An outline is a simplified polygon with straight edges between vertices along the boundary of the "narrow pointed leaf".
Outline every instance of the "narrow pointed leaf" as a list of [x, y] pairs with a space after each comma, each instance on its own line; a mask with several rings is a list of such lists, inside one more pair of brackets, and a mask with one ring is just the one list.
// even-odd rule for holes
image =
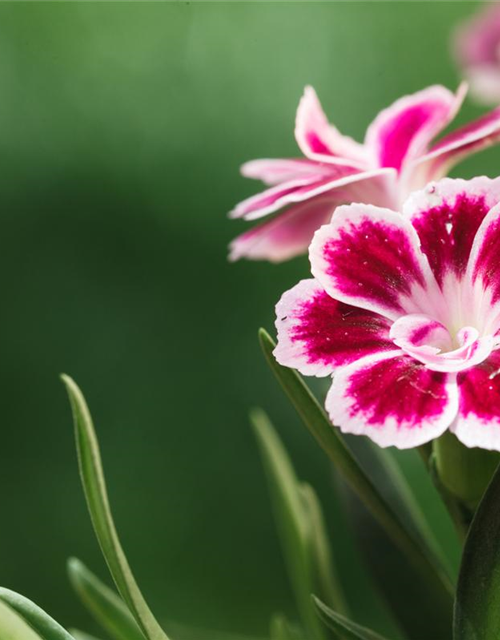
[[[13, 610], [44, 640], [73, 640], [72, 636], [59, 624], [37, 605], [25, 597], [13, 591], [4, 588], [0, 588], [0, 601], [6, 604]], [[0, 638], [4, 639], [0, 633]]]
[[454, 616], [454, 640], [495, 640], [500, 637], [500, 470], [500, 466], [495, 473], [479, 505], [470, 527], [464, 548], [458, 582]]
[[293, 626], [289, 622], [283, 614], [277, 613], [272, 617], [270, 627], [270, 636], [271, 640], [303, 640], [301, 633]]
[[346, 614], [349, 610], [343, 589], [332, 558], [330, 546], [328, 539], [321, 505], [313, 488], [308, 483], [301, 483], [299, 487], [307, 520], [310, 524], [310, 530], [312, 538], [311, 549], [312, 570], [316, 580], [317, 587], [323, 598], [342, 613]]
[[367, 444], [373, 459], [378, 464], [381, 474], [383, 483], [390, 493], [388, 497], [401, 519], [408, 524], [426, 547], [432, 550], [433, 554], [438, 557], [443, 566], [448, 566], [448, 560], [440, 548], [429, 523], [415, 497], [405, 477], [390, 450], [381, 448], [369, 440]]
[[309, 637], [321, 640], [326, 637], [324, 628], [317, 616], [310, 597], [315, 590], [314, 563], [312, 548], [311, 522], [305, 509], [297, 478], [289, 458], [280, 440], [267, 417], [261, 410], [254, 410], [250, 417], [256, 434], [268, 480], [275, 516], [290, 579], [301, 619]]
[[98, 638], [97, 638], [79, 630], [75, 629], [71, 629], [71, 633], [74, 638], [74, 640], [98, 640]]
[[149, 640], [169, 640], [151, 612], [139, 589], [119, 540], [109, 503], [98, 442], [89, 410], [82, 393], [74, 381], [63, 374], [62, 379], [67, 389], [73, 413], [80, 472], [86, 498], [94, 529], [111, 574], [119, 592], [145, 636]]
[[32, 629], [14, 610], [2, 601], [0, 601], [0, 636], [1, 640], [43, 640], [43, 638]]
[[114, 640], [144, 640], [144, 636], [122, 599], [113, 591], [102, 582], [76, 558], [68, 560], [68, 574], [72, 585], [85, 606], [93, 616]]
[[342, 636], [346, 640], [386, 640], [383, 636], [371, 630], [361, 626], [348, 619], [348, 618], [334, 611], [321, 602], [319, 599], [314, 597], [314, 601], [321, 619], [334, 631]]
[[426, 580], [436, 597], [436, 605], [444, 610], [451, 610], [452, 598], [454, 589], [445, 569], [432, 551], [421, 542], [402, 522], [395, 511], [381, 495], [359, 464], [347, 446], [338, 429], [333, 428], [327, 416], [297, 371], [278, 365], [273, 355], [275, 344], [267, 332], [261, 328], [259, 337], [266, 360], [308, 429], [352, 488], [393, 540], [407, 556], [414, 566]]
[[178, 623], [165, 622], [165, 626], [169, 634], [176, 640], [268, 640], [261, 637], [251, 636], [244, 634], [212, 630], [203, 628], [193, 627]]
[[[409, 640], [421, 640], [429, 638], [443, 640], [450, 640], [452, 615], [450, 610], [443, 612], [436, 604], [434, 595], [420, 575], [415, 571], [405, 555], [395, 546], [377, 522], [346, 483], [338, 477], [337, 487], [357, 545], [358, 551], [369, 569], [373, 582], [372, 588], [380, 594], [384, 608], [388, 606], [397, 625], [397, 630], [393, 630], [381, 623], [377, 628], [392, 639], [403, 636]], [[356, 616], [346, 616], [371, 628], [375, 627], [375, 618], [363, 617], [363, 623]], [[362, 611], [357, 606], [356, 610], [359, 615]]]

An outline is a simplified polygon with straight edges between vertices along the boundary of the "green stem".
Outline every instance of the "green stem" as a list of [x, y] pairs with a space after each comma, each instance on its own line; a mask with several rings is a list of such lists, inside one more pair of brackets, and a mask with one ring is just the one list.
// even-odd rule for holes
[[434, 441], [433, 448], [435, 456], [436, 472], [440, 482], [447, 492], [473, 514], [493, 475], [500, 461], [500, 453], [477, 448], [469, 448], [464, 446], [451, 432], [447, 432]]
[[450, 516], [461, 544], [464, 544], [473, 515], [469, 510], [464, 507], [446, 488], [441, 482], [436, 467], [436, 457], [433, 453], [429, 460], [429, 472], [432, 480]]
[[429, 468], [430, 460], [433, 451], [431, 442], [422, 445], [417, 448], [417, 450], [425, 465], [427, 469]]

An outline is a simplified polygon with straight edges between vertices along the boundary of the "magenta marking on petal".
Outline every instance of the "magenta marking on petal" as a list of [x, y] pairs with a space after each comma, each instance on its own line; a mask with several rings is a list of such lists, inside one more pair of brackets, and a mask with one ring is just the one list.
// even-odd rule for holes
[[395, 345], [388, 339], [389, 327], [386, 319], [373, 313], [339, 302], [330, 297], [325, 291], [318, 291], [312, 299], [303, 301], [296, 313], [297, 323], [291, 333], [291, 341], [304, 343], [309, 362], [321, 362], [338, 366], [352, 362], [364, 356], [378, 351], [393, 350]]
[[421, 239], [421, 249], [426, 256], [439, 284], [443, 284], [443, 279], [450, 268], [459, 278], [464, 275], [475, 236], [480, 225], [490, 208], [486, 201], [485, 196], [464, 192], [444, 201], [437, 206], [418, 212], [412, 217], [412, 223]]
[[500, 351], [496, 350], [487, 360], [472, 368], [457, 375], [460, 398], [459, 412], [463, 416], [473, 415], [482, 421], [487, 422], [500, 419]]
[[408, 339], [412, 344], [417, 345], [422, 345], [426, 340], [428, 340], [432, 333], [441, 328], [442, 324], [436, 321], [416, 328], [408, 334]]
[[405, 230], [399, 227], [366, 217], [355, 225], [346, 224], [345, 228], [340, 229], [338, 237], [333, 238], [325, 243], [323, 249], [323, 257], [328, 265], [326, 274], [333, 278], [337, 289], [346, 296], [368, 300], [372, 300], [386, 308], [403, 311], [400, 301], [401, 295], [409, 295], [413, 284], [417, 283], [423, 286], [425, 282], [420, 266], [417, 261], [412, 244]]
[[[446, 149], [449, 147], [454, 148], [459, 142], [470, 143], [477, 141], [484, 129], [486, 133], [490, 133], [489, 129], [489, 125], [499, 124], [500, 118], [500, 106], [481, 117], [463, 126], [444, 137], [431, 148], [430, 154]], [[475, 133], [479, 137], [474, 137]]]
[[408, 336], [408, 340], [414, 344], [422, 344], [432, 331], [441, 326], [440, 322], [436, 322], [432, 325], [428, 325], [425, 327], [420, 327], [416, 329]]
[[281, 184], [270, 188], [245, 200], [238, 204], [231, 214], [231, 217], [238, 217], [247, 216], [255, 212], [270, 211], [274, 208], [280, 208], [285, 201], [286, 197], [297, 192], [301, 187], [312, 182], [314, 178], [310, 177], [309, 178]]
[[284, 186], [280, 191], [270, 194], [266, 194], [264, 193], [260, 199], [256, 199], [253, 203], [246, 208], [245, 213], [248, 213], [255, 210], [267, 207], [275, 202], [280, 198], [284, 197], [288, 194], [296, 191], [298, 187], [295, 185], [288, 187]]
[[500, 246], [500, 217], [491, 219], [485, 231], [474, 267], [473, 276], [474, 281], [479, 277], [481, 277], [483, 288], [491, 290], [491, 304], [496, 303], [500, 298], [500, 270], [499, 266]]
[[306, 134], [306, 140], [312, 152], [314, 153], [326, 155], [333, 155], [331, 150], [321, 139], [314, 131], [308, 131]]
[[333, 166], [326, 171], [317, 162], [319, 168], [316, 173], [311, 172], [308, 176], [289, 182], [284, 182], [270, 188], [261, 193], [251, 197], [238, 204], [229, 216], [235, 218], [243, 217], [248, 220], [257, 219], [274, 212], [286, 205], [311, 199], [324, 193], [338, 189], [348, 189], [350, 185], [360, 181], [364, 182], [374, 178], [380, 178], [380, 170], [376, 172], [367, 172], [361, 173], [352, 167], [344, 165]]
[[442, 414], [449, 400], [445, 388], [447, 374], [428, 370], [425, 366], [416, 362], [410, 356], [383, 360], [359, 370], [350, 378], [350, 384], [345, 394], [353, 400], [350, 410], [351, 416], [361, 413], [369, 425], [380, 425], [385, 423], [389, 417], [394, 419], [398, 424], [403, 423], [409, 428], [418, 429], [424, 420], [435, 418]]
[[499, 142], [500, 138], [500, 108], [497, 108], [484, 116], [460, 128], [443, 138], [418, 160], [415, 170], [419, 176], [416, 184], [423, 186], [432, 179], [438, 179], [444, 176], [450, 168], [466, 157]]
[[379, 159], [381, 167], [391, 167], [400, 170], [407, 153], [416, 133], [434, 114], [436, 107], [432, 104], [420, 104], [401, 112], [395, 120], [388, 121], [385, 127], [380, 130], [380, 154]]

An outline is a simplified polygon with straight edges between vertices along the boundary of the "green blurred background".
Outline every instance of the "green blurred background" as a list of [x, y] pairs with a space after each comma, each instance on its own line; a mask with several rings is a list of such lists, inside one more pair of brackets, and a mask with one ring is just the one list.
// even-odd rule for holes
[[[238, 165], [250, 158], [297, 155], [293, 134], [294, 112], [305, 83], [314, 85], [330, 117], [342, 131], [359, 139], [375, 114], [396, 98], [437, 82], [454, 88], [459, 80], [448, 52], [451, 26], [478, 7], [473, 3], [211, 3], [0, 3], [0, 281], [2, 296], [0, 347], [1, 447], [0, 584], [28, 595], [65, 624], [97, 630], [66, 584], [65, 558], [76, 554], [103, 578], [107, 575], [94, 539], [78, 480], [69, 407], [58, 373], [72, 374], [86, 394], [98, 428], [116, 521], [137, 577], [157, 616], [199, 627], [264, 635], [272, 611], [282, 610], [293, 616], [293, 603], [279, 549], [258, 452], [247, 421], [247, 409], [258, 404], [268, 409], [293, 457], [299, 473], [319, 489], [351, 593], [360, 598], [359, 617], [368, 623], [377, 617], [377, 606], [362, 603], [363, 583], [348, 529], [340, 527], [328, 463], [299, 423], [264, 364], [255, 337], [259, 325], [272, 329], [274, 304], [282, 292], [308, 273], [305, 257], [277, 267], [259, 263], [226, 263], [226, 245], [246, 225], [228, 221], [225, 214], [235, 203], [260, 188], [238, 176]], [[460, 166], [454, 175], [498, 174], [499, 149], [492, 149]], [[468, 102], [457, 120], [464, 122], [481, 113]], [[409, 453], [400, 456], [411, 478], [418, 461]]]

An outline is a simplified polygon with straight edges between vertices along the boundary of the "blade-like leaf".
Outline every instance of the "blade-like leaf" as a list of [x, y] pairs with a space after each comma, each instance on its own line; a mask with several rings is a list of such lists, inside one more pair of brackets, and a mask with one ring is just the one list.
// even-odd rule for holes
[[452, 598], [454, 590], [450, 579], [441, 563], [435, 556], [431, 549], [427, 548], [401, 521], [396, 513], [378, 491], [372, 482], [360, 466], [342, 438], [338, 429], [334, 429], [325, 413], [298, 373], [290, 368], [283, 367], [277, 363], [273, 355], [275, 344], [267, 332], [261, 329], [259, 335], [262, 348], [267, 361], [289, 398], [309, 430], [346, 480], [393, 540], [407, 556], [415, 568], [420, 571], [435, 595], [436, 605], [445, 611], [451, 608]]
[[344, 616], [334, 611], [321, 602], [318, 598], [313, 597], [314, 602], [321, 618], [331, 629], [339, 634], [346, 640], [387, 640], [379, 634], [371, 630], [361, 626], [353, 622]]
[[151, 612], [138, 587], [120, 543], [112, 516], [107, 493], [98, 442], [89, 410], [82, 393], [74, 381], [63, 374], [62, 379], [67, 389], [73, 413], [80, 473], [91, 518], [100, 546], [118, 590], [142, 631], [148, 640], [169, 640]]
[[448, 566], [448, 560], [440, 548], [433, 532], [407, 480], [389, 449], [384, 449], [369, 441], [367, 442], [373, 460], [378, 466], [383, 483], [390, 494], [388, 498], [402, 520], [407, 523], [420, 538], [425, 545], [438, 557], [444, 566]]
[[301, 483], [299, 489], [303, 502], [305, 516], [310, 524], [310, 531], [312, 538], [310, 547], [311, 551], [312, 569], [318, 591], [323, 599], [327, 601], [339, 611], [345, 614], [349, 611], [345, 596], [332, 557], [321, 505], [314, 489], [306, 483]]
[[270, 626], [270, 636], [271, 640], [303, 640], [301, 633], [293, 626], [289, 622], [283, 614], [278, 613], [273, 615]]
[[305, 505], [298, 480], [286, 451], [266, 415], [261, 410], [254, 410], [251, 414], [251, 421], [256, 434], [268, 480], [275, 516], [287, 567], [297, 606], [304, 626], [310, 637], [322, 640], [325, 636], [325, 631], [317, 616], [310, 597], [315, 590], [315, 560], [313, 546], [312, 523]]
[[13, 609], [0, 600], [0, 636], [1, 640], [43, 640], [43, 638], [34, 631]]
[[[366, 564], [375, 583], [372, 588], [377, 590], [381, 597], [384, 605], [388, 606], [397, 625], [397, 630], [393, 630], [382, 624], [376, 627], [392, 639], [401, 636], [410, 640], [434, 639], [438, 640], [451, 640], [451, 611], [447, 610], [443, 613], [436, 605], [434, 596], [421, 576], [415, 571], [405, 555], [395, 546], [348, 485], [339, 478], [337, 484], [337, 488], [342, 498], [342, 503], [357, 545], [358, 551]], [[375, 629], [376, 624], [367, 617], [363, 617], [363, 621], [354, 616], [347, 616], [361, 624]], [[358, 615], [363, 612], [356, 608]]]
[[[0, 588], [0, 600], [6, 604], [13, 610], [44, 640], [73, 640], [72, 636], [60, 625], [44, 611], [34, 603], [20, 594], [4, 588]], [[0, 633], [0, 638], [4, 639]]]
[[68, 574], [72, 585], [83, 603], [94, 617], [115, 640], [144, 640], [144, 636], [125, 604], [118, 595], [103, 583], [76, 558], [68, 560]]
[[98, 640], [97, 638], [79, 630], [75, 629], [71, 629], [71, 633], [75, 640]]
[[164, 622], [164, 623], [167, 630], [170, 635], [177, 640], [264, 640], [264, 638], [229, 632], [221, 631], [216, 631], [208, 629], [196, 627], [191, 627], [183, 624], [168, 622]]
[[479, 505], [470, 527], [464, 548], [458, 582], [454, 616], [454, 640], [495, 640], [500, 637], [500, 482], [500, 466], [495, 473]]

